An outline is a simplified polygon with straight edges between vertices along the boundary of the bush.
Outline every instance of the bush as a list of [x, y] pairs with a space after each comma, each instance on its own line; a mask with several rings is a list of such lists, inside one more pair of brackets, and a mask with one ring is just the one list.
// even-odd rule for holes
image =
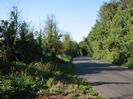
[[16, 89], [17, 91], [20, 90], [32, 89], [32, 87], [35, 82], [33, 82], [32, 78], [25, 73], [18, 75], [13, 75], [12, 81], [12, 85], [15, 91]]
[[49, 78], [46, 84], [48, 87], [51, 87], [57, 83], [54, 78]]
[[129, 58], [127, 63], [125, 64], [129, 69], [133, 69], [133, 58]]
[[47, 79], [52, 76], [53, 76], [55, 71], [57, 70], [57, 66], [53, 64], [48, 62], [49, 63], [35, 62], [33, 64], [32, 62], [29, 66], [28, 72], [31, 72], [29, 73], [35, 76], [40, 78]]
[[12, 90], [11, 81], [10, 79], [5, 76], [0, 76], [0, 93], [1, 93]]

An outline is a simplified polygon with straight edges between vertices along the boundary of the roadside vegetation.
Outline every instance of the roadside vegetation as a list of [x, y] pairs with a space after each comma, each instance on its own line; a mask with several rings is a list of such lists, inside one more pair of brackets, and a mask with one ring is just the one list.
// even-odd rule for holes
[[102, 6], [101, 7], [99, 13], [99, 17], [94, 26], [87, 37], [82, 42], [82, 44], [85, 44], [85, 47], [88, 55], [94, 57], [92, 58], [103, 60], [109, 63], [126, 66], [126, 67], [131, 68], [133, 69], [133, 0], [112, 0], [108, 3], [106, 3]]
[[13, 6], [13, 9], [10, 14], [10, 16], [8, 20], [1, 20], [0, 25], [0, 99], [36, 99], [34, 98], [41, 99], [45, 98], [44, 99], [53, 95], [57, 96], [60, 95], [60, 97], [67, 97], [70, 99], [99, 99], [99, 97], [97, 93], [85, 82], [79, 79], [74, 75], [73, 66], [71, 63], [72, 58], [79, 55], [79, 47], [77, 43], [70, 38], [69, 34], [65, 33], [67, 34], [62, 35], [59, 30], [57, 26], [56, 21], [53, 15], [52, 15], [48, 17], [44, 28], [39, 31], [36, 31], [32, 28], [30, 26], [27, 22], [23, 20], [19, 17], [20, 15], [17, 8]]

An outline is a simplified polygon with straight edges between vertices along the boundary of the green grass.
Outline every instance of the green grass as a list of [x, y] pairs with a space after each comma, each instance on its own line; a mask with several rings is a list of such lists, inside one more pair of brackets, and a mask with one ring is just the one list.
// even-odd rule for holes
[[96, 99], [100, 99], [100, 98], [96, 92], [85, 82], [81, 80], [80, 80], [74, 75], [73, 66], [70, 61], [71, 59], [70, 57], [66, 56], [60, 56], [60, 59], [57, 59], [58, 63], [52, 62], [53, 61], [47, 62], [35, 62], [28, 64], [26, 64], [22, 62], [15, 62], [12, 72], [6, 73], [3, 72], [1, 68], [0, 79], [0, 99], [9, 99], [10, 97], [14, 98], [16, 97], [20, 98], [19, 97], [26, 99], [37, 96], [42, 95], [46, 95], [46, 96], [50, 94], [68, 96], [72, 98], [73, 99], [80, 99], [78, 98], [85, 99], [91, 98]]

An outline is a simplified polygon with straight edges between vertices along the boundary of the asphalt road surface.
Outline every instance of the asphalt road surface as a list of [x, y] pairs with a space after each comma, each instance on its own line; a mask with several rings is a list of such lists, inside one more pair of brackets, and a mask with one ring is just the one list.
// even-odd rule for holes
[[101, 95], [110, 99], [133, 99], [133, 70], [130, 70], [116, 66], [114, 66], [111, 64], [107, 64], [103, 62], [96, 60], [92, 60], [91, 58], [85, 57], [78, 57], [73, 59], [73, 63], [75, 66], [75, 71], [79, 78], [83, 79], [89, 82], [92, 87]]

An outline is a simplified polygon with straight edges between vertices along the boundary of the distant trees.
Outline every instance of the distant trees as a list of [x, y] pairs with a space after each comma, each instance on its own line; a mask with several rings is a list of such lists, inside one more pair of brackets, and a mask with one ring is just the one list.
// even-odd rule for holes
[[44, 31], [43, 35], [44, 33], [44, 35], [42, 39], [43, 40], [42, 42], [45, 52], [45, 54], [49, 56], [53, 56], [53, 57], [59, 54], [64, 54], [69, 55], [73, 57], [77, 55], [78, 55], [78, 44], [74, 41], [73, 41], [68, 33], [67, 33], [63, 35], [60, 32], [57, 26], [55, 18], [52, 14], [51, 16], [48, 16], [45, 26]]
[[77, 43], [71, 39], [70, 35], [67, 33], [65, 35], [64, 33], [63, 42], [63, 49], [64, 53], [73, 57], [80, 55], [79, 54], [79, 47]]
[[79, 44], [80, 51], [79, 52], [81, 56], [87, 56], [88, 54], [88, 50], [87, 52], [88, 48], [87, 50], [87, 44], [88, 43], [81, 41]]
[[131, 0], [112, 0], [111, 2], [107, 3], [104, 4], [101, 8], [99, 14], [99, 20], [97, 20], [95, 25], [89, 34], [86, 41], [83, 42], [89, 43], [93, 52], [93, 57], [100, 59], [103, 59], [109, 62], [121, 65], [127, 62], [129, 58], [133, 58], [133, 32], [132, 34], [133, 28], [133, 1]]

